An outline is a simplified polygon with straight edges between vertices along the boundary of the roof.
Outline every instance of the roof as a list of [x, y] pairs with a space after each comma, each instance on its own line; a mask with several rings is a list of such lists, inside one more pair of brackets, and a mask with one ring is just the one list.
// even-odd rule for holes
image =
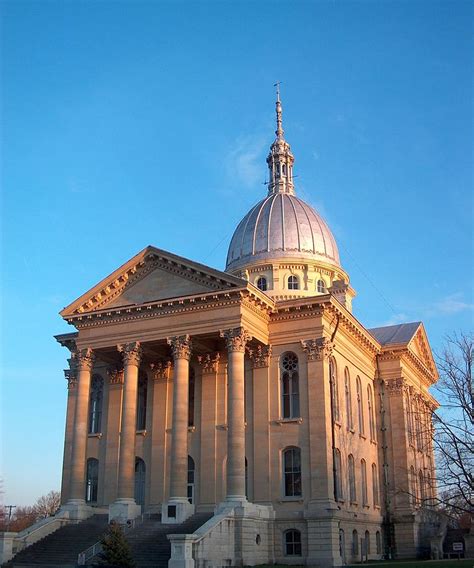
[[422, 323], [418, 321], [419, 322], [414, 322], [394, 325], [374, 328], [368, 329], [368, 330], [382, 346], [393, 344], [408, 344]]

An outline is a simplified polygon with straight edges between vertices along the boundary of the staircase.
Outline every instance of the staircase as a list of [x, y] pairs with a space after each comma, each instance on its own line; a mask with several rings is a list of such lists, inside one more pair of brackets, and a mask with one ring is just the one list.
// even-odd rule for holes
[[214, 515], [211, 513], [196, 513], [180, 525], [172, 524], [161, 524], [161, 516], [157, 515], [150, 518], [134, 530], [127, 534], [127, 539], [131, 546], [133, 558], [136, 562], [137, 568], [157, 568], [161, 567], [166, 568], [171, 554], [171, 545], [167, 538], [166, 534], [191, 534], [209, 520]]
[[108, 514], [95, 515], [78, 524], [70, 524], [65, 526], [21, 551], [10, 561], [2, 566], [10, 568], [31, 568], [40, 566], [44, 568], [64, 568], [75, 567], [78, 554], [98, 541], [107, 528], [108, 524]]

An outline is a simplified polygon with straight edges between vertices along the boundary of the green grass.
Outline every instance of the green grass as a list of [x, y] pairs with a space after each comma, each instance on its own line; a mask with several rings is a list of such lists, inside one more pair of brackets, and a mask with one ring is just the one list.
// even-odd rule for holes
[[379, 562], [375, 561], [362, 564], [353, 564], [348, 568], [361, 568], [362, 566], [379, 567], [386, 567], [390, 566], [396, 568], [398, 567], [403, 568], [454, 568], [474, 568], [474, 559], [462, 559], [460, 560], [443, 560], [435, 561], [425, 560], [389, 561]]

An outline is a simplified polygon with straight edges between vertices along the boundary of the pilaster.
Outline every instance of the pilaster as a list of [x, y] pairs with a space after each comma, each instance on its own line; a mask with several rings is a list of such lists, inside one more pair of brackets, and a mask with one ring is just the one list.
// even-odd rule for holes
[[107, 386], [108, 394], [107, 399], [106, 430], [107, 442], [105, 450], [105, 479], [107, 480], [104, 487], [104, 503], [112, 503], [117, 497], [118, 470], [119, 456], [120, 434], [120, 425], [122, 401], [122, 395], [124, 380], [124, 373], [123, 368], [110, 367], [107, 371]]

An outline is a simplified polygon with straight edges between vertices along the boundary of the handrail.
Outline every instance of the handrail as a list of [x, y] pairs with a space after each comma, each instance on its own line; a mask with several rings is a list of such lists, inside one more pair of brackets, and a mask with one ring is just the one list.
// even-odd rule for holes
[[[102, 548], [101, 541], [98, 541], [91, 546], [78, 554], [78, 558], [77, 563], [80, 566], [84, 566], [88, 560], [92, 558], [101, 552]], [[134, 529], [139, 526], [143, 523], [146, 517], [150, 517], [152, 513], [148, 512], [142, 514], [134, 519], [127, 521], [127, 523], [123, 529], [124, 534], [127, 534]]]
[[[52, 516], [40, 520], [35, 523], [29, 527], [28, 527], [17, 533], [17, 539], [24, 542], [30, 536], [36, 532], [52, 523], [57, 522], [66, 524], [73, 521], [60, 517], [56, 517]], [[28, 529], [32, 528], [32, 530]]]

